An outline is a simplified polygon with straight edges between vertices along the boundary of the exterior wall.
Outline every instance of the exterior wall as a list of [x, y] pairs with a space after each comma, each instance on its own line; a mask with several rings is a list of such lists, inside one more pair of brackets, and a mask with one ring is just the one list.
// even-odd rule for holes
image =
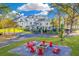
[[[30, 17], [22, 17], [17, 20], [17, 24], [22, 27], [25, 28], [27, 28], [28, 26], [29, 30], [41, 28], [42, 27], [44, 29], [48, 29], [49, 31], [49, 26], [51, 28], [53, 26], [51, 26], [49, 21], [45, 18], [40, 16], [34, 16], [36, 17], [32, 16], [28, 16]], [[42, 18], [43, 18], [43, 19], [42, 20]]]

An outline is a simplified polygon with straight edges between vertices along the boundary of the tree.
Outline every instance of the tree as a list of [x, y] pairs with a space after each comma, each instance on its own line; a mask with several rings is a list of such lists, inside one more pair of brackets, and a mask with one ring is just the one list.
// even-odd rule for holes
[[[0, 14], [3, 16], [0, 17], [0, 21], [4, 19], [5, 19], [6, 14], [11, 11], [9, 7], [5, 4], [0, 4]], [[3, 25], [3, 23], [0, 24]], [[2, 26], [3, 28], [5, 27], [3, 26]], [[3, 34], [4, 34], [4, 33], [3, 32]]]
[[[72, 33], [72, 30], [73, 30], [74, 18], [78, 17], [79, 16], [79, 12], [78, 11], [79, 10], [79, 7], [78, 6], [79, 6], [79, 4], [73, 4], [73, 3], [72, 4], [68, 4], [68, 3], [67, 4], [53, 4], [54, 6], [57, 7], [57, 9], [62, 12], [62, 11], [65, 12], [68, 15], [68, 18], [65, 19], [65, 20], [68, 20], [67, 22], [70, 24], [68, 26], [70, 25], [70, 29]], [[69, 22], [68, 21], [69, 21]]]
[[4, 19], [6, 14], [12, 10], [5, 4], [0, 4], [0, 14], [2, 15], [2, 19]]
[[[10, 28], [14, 28], [14, 33], [15, 31], [15, 27], [17, 26], [16, 23], [11, 20], [12, 19], [6, 18], [8, 19], [4, 19], [0, 21], [0, 29]], [[5, 31], [2, 33], [5, 34]], [[9, 30], [8, 29], [8, 31], [9, 31]]]
[[1, 20], [0, 25], [1, 30], [3, 28], [7, 28], [16, 27], [16, 23], [11, 20], [10, 18], [6, 18], [6, 19]]

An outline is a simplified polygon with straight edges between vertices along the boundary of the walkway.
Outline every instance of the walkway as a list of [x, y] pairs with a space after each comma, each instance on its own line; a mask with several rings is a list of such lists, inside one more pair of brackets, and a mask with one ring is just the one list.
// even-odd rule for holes
[[[18, 34], [17, 33], [16, 38], [13, 38], [4, 42], [0, 42], [0, 48], [8, 45], [14, 42], [16, 42], [27, 39], [28, 38], [37, 37], [41, 37], [39, 36], [44, 37], [57, 37], [57, 35], [45, 34]], [[79, 34], [79, 33], [72, 33], [67, 36], [78, 36]]]
[[4, 42], [0, 42], [0, 48], [4, 47], [14, 42], [16, 42], [27, 39], [27, 38], [38, 37], [42, 36], [43, 37], [50, 37], [55, 35], [47, 34], [20, 34], [22, 33], [18, 34], [17, 33], [16, 38], [13, 38]]

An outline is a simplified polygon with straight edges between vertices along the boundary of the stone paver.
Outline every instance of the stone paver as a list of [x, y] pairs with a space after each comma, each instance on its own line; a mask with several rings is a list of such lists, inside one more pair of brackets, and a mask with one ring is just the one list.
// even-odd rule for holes
[[[71, 54], [71, 48], [66, 46], [58, 46], [59, 50], [60, 48], [60, 52], [61, 53], [57, 54], [52, 53], [52, 49], [56, 47], [54, 44], [52, 47], [47, 46], [49, 47], [45, 48], [44, 52], [44, 56], [70, 56]], [[13, 53], [18, 54], [24, 56], [38, 56], [36, 51], [34, 54], [30, 52], [28, 48], [24, 45], [23, 45], [21, 46], [20, 46], [16, 48], [9, 50], [9, 53]], [[39, 44], [39, 43], [38, 42], [38, 44]], [[37, 45], [37, 44], [36, 43], [36, 45]]]

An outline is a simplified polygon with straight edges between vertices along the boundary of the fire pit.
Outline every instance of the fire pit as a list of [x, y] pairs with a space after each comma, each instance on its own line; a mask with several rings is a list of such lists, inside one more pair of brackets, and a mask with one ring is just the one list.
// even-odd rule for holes
[[[23, 45], [13, 49], [8, 52], [11, 53], [15, 53], [16, 55], [16, 53], [23, 56], [70, 56], [71, 54], [71, 48], [66, 46], [58, 46], [54, 45], [54, 44], [50, 47], [49, 43], [45, 43], [44, 45], [41, 45], [41, 42], [35, 41], [34, 45], [35, 43], [35, 45], [30, 47], [29, 49], [26, 44]], [[31, 52], [30, 53], [30, 51], [31, 51]]]

